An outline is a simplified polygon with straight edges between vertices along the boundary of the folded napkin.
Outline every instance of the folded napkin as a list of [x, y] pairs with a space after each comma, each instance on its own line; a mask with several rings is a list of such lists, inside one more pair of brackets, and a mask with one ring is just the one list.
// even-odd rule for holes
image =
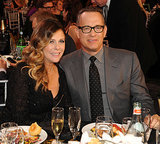
[[82, 134], [80, 142], [81, 144], [85, 144], [91, 141], [91, 137], [89, 137], [89, 135], [87, 131], [86, 131]]
[[80, 144], [80, 142], [78, 141], [68, 141], [68, 144]]
[[124, 135], [122, 134], [124, 133], [119, 132], [119, 135], [116, 136], [112, 138], [111, 136], [106, 133], [103, 133], [102, 138], [102, 140], [110, 141], [116, 144], [144, 144], [142, 142], [142, 138], [140, 137], [135, 137], [135, 136], [130, 134]]
[[[144, 144], [140, 141], [142, 141], [142, 138], [140, 137], [135, 137], [135, 136], [130, 134], [124, 135], [123, 133], [119, 132], [119, 135], [116, 136], [112, 138], [110, 135], [104, 132], [102, 135], [102, 138], [98, 138], [101, 140], [109, 142], [108, 143], [110, 142], [112, 144], [112, 143], [117, 144]], [[92, 138], [93, 139], [91, 136], [90, 138], [89, 135], [87, 131], [85, 131], [82, 135], [81, 139], [80, 144], [86, 144], [90, 142]]]

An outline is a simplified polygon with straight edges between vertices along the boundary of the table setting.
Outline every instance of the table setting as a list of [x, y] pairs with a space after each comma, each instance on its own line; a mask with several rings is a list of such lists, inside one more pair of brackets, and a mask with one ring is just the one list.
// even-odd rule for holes
[[[132, 117], [124, 117], [122, 121], [122, 123], [118, 123], [114, 122], [112, 118], [108, 116], [99, 116], [96, 118], [96, 122], [92, 122], [82, 126], [81, 117], [81, 113], [80, 115], [81, 110], [80, 107], [71, 107], [69, 108], [68, 119], [68, 126], [71, 133], [71, 135], [70, 139], [67, 138], [62, 140], [60, 136], [61, 135], [63, 135], [62, 131], [64, 128], [64, 108], [59, 107], [55, 107], [52, 109], [51, 124], [52, 131], [55, 137], [55, 139], [49, 135], [48, 134], [43, 128], [39, 126], [37, 122], [33, 123], [30, 125], [19, 125], [14, 122], [9, 122], [3, 123], [1, 124], [0, 135], [0, 143], [3, 144], [39, 144], [41, 143], [46, 144], [102, 144], [147, 144], [147, 142], [143, 142], [145, 135], [144, 137], [144, 133], [145, 132], [140, 129], [142, 125], [138, 124], [137, 134], [138, 133], [143, 135], [135, 136], [134, 132], [130, 133], [129, 132], [129, 128], [131, 127], [131, 123], [133, 123], [134, 118]], [[142, 109], [142, 116], [143, 124], [146, 119], [147, 120], [150, 121], [150, 114], [148, 109]], [[151, 130], [148, 126], [144, 124], [144, 128], [144, 129], [146, 133], [146, 139], [148, 140]], [[155, 144], [160, 144], [158, 143], [159, 131], [157, 134], [157, 143]], [[65, 140], [68, 139], [67, 141]]]

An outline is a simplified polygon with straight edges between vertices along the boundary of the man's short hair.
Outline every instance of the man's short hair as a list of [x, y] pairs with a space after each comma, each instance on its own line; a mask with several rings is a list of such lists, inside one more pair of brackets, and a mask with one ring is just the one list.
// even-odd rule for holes
[[90, 6], [88, 7], [82, 8], [78, 13], [76, 22], [78, 25], [79, 21], [80, 15], [85, 12], [99, 12], [102, 16], [104, 20], [102, 8], [101, 10], [99, 7], [94, 7]]

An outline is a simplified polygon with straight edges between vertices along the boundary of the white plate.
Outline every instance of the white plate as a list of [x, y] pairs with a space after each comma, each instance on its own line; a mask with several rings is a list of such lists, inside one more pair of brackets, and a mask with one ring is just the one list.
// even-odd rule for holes
[[[82, 132], [83, 134], [86, 130], [87, 131], [89, 136], [94, 136], [94, 132], [91, 131], [92, 128], [95, 127], [95, 123], [91, 123], [86, 125], [82, 128]], [[116, 123], [112, 123], [118, 125], [120, 128], [121, 126], [121, 124]]]
[[[46, 140], [48, 135], [47, 135], [46, 131], [42, 129], [40, 135], [40, 141], [39, 141], [33, 144], [39, 144], [45, 141]], [[31, 126], [18, 126], [24, 129], [23, 130], [27, 132], [28, 134], [29, 132], [29, 127]]]
[[95, 123], [91, 123], [86, 125], [82, 128], [82, 132], [83, 134], [86, 130], [87, 131], [89, 136], [94, 136], [94, 132], [91, 131], [92, 128], [95, 127]]

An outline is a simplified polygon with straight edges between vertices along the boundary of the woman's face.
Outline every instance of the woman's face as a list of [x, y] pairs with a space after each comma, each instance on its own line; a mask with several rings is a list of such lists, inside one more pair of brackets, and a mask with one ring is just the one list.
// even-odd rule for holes
[[50, 41], [49, 40], [49, 44], [43, 49], [44, 57], [44, 61], [47, 63], [55, 63], [59, 62], [64, 52], [65, 48], [65, 37], [64, 32], [60, 29], [56, 31], [53, 35]]
[[57, 9], [61, 11], [63, 11], [63, 2], [62, 1], [58, 1], [57, 4]]

